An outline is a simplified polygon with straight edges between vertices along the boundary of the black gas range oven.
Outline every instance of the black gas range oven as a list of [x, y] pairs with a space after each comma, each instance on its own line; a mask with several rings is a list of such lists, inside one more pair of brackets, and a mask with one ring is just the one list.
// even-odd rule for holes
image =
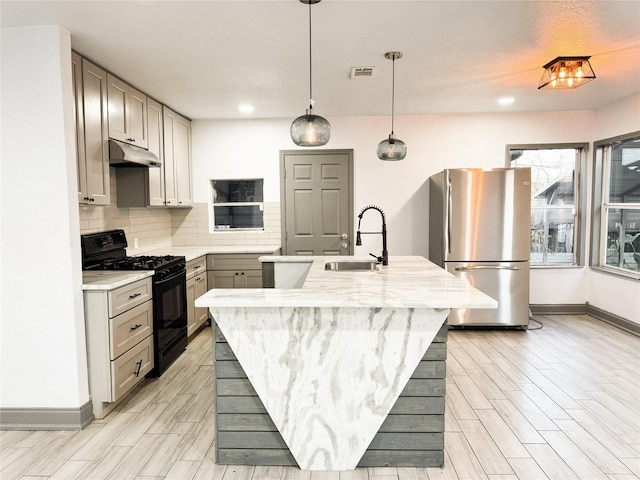
[[161, 375], [172, 362], [180, 356], [187, 345], [186, 263], [185, 256], [126, 256], [127, 241], [124, 230], [113, 230], [81, 236], [82, 258], [83, 270], [97, 271], [102, 270], [154, 270], [153, 283], [153, 309], [154, 369], [146, 376], [155, 377]]

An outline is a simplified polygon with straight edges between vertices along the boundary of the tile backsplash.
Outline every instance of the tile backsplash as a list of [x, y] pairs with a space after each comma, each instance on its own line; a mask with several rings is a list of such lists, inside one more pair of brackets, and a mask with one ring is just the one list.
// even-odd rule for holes
[[[110, 167], [110, 206], [79, 206], [80, 228], [81, 234], [91, 233], [115, 229], [124, 229], [129, 244], [128, 253], [133, 255], [158, 248], [171, 247], [171, 211], [166, 208], [117, 208], [117, 190], [115, 168]], [[134, 249], [134, 239], [138, 240], [138, 249]]]
[[[265, 203], [264, 218], [265, 231], [227, 232], [209, 233], [208, 203], [195, 203], [192, 208], [169, 209], [160, 207], [140, 208], [117, 208], [117, 188], [113, 166], [111, 172], [111, 204], [107, 206], [79, 206], [80, 234], [91, 233], [115, 229], [124, 229], [129, 243], [128, 253], [134, 255], [143, 253], [150, 250], [172, 246], [198, 245], [280, 245], [280, 206], [279, 202]], [[138, 248], [134, 249], [134, 240], [137, 239]]]
[[205, 203], [197, 203], [190, 209], [176, 209], [171, 211], [171, 232], [173, 246], [194, 245], [237, 245], [241, 246], [252, 245], [281, 245], [280, 202], [264, 202], [264, 231], [221, 231], [213, 233], [209, 233], [209, 205]]

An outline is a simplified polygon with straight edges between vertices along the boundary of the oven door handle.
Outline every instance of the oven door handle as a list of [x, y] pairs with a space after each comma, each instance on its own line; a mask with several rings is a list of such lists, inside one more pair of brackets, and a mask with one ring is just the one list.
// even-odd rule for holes
[[172, 281], [181, 276], [184, 276], [186, 281], [186, 269], [183, 269], [176, 273], [155, 282], [155, 284], [157, 287]]

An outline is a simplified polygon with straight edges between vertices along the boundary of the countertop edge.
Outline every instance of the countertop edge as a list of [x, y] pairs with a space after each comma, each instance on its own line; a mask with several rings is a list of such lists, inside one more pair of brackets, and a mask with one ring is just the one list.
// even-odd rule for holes
[[191, 246], [177, 246], [165, 247], [139, 253], [135, 251], [128, 251], [128, 255], [173, 255], [184, 256], [187, 262], [208, 254], [246, 254], [271, 255], [275, 253], [279, 253], [281, 249], [281, 245], [272, 245], [238, 246], [203, 246], [199, 245]]
[[104, 271], [83, 271], [83, 282], [82, 287], [83, 291], [109, 291], [152, 276], [154, 275], [154, 271]]

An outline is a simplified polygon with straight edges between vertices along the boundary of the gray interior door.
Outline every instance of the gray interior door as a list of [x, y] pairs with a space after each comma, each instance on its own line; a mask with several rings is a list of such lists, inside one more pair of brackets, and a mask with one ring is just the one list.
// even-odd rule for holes
[[352, 233], [353, 229], [353, 166], [353, 150], [325, 150], [319, 151], [293, 150], [280, 152], [281, 168], [281, 197], [283, 254], [288, 255], [353, 255]]

